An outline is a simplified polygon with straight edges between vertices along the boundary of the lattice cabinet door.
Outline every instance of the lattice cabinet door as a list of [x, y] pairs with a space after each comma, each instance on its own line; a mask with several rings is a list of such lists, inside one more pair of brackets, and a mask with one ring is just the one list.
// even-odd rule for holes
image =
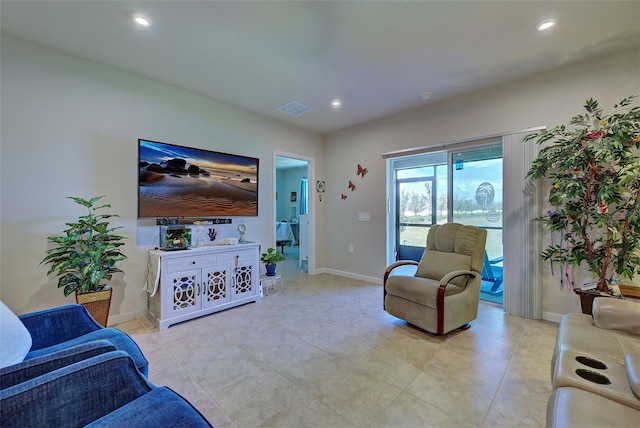
[[216, 306], [230, 302], [231, 292], [231, 282], [230, 271], [231, 266], [227, 265], [218, 266], [202, 269], [202, 276], [201, 299], [203, 308], [207, 308]]
[[255, 295], [256, 282], [259, 277], [259, 273], [255, 264], [249, 261], [238, 260], [233, 267], [233, 287], [231, 299], [236, 300]]
[[171, 294], [171, 299], [166, 299], [164, 303], [170, 305], [167, 309], [171, 316], [177, 316], [191, 313], [200, 309], [200, 293], [201, 271], [198, 269], [173, 273], [168, 274], [167, 279], [170, 286], [169, 290]]

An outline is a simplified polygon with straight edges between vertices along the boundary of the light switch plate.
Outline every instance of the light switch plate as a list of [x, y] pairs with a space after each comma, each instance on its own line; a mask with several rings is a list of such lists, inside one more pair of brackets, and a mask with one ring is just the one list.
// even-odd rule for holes
[[370, 213], [368, 212], [359, 212], [358, 215], [358, 220], [361, 221], [370, 221]]

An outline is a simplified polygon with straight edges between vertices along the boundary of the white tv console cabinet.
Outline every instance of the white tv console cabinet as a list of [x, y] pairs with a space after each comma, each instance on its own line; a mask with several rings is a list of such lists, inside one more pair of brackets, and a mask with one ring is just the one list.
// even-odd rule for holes
[[218, 245], [198, 247], [189, 250], [171, 251], [153, 250], [149, 251], [150, 261], [149, 302], [149, 311], [159, 330], [163, 330], [174, 324], [248, 303], [260, 300], [259, 287], [259, 243], [245, 243], [234, 245]]

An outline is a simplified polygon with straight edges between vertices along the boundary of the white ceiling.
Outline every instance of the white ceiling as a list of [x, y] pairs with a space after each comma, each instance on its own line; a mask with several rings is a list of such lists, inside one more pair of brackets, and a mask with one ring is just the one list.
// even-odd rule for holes
[[[163, 82], [314, 131], [325, 133], [419, 107], [451, 97], [547, 70], [572, 62], [640, 44], [640, 1], [411, 1], [63, 1], [0, 1], [1, 33]], [[275, 109], [294, 100], [314, 109], [296, 118]], [[152, 19], [152, 26], [145, 30], [135, 27], [129, 18], [134, 13], [141, 13]], [[558, 25], [547, 34], [536, 32], [535, 25], [545, 18], [556, 18]], [[343, 100], [339, 111], [329, 106], [334, 97]], [[421, 100], [420, 94], [427, 91], [434, 93], [430, 100]]]

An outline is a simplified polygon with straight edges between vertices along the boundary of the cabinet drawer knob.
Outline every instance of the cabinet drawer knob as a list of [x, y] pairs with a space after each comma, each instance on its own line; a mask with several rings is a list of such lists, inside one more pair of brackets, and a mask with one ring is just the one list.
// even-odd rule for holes
[[194, 265], [196, 264], [196, 261], [192, 261], [191, 264]]

